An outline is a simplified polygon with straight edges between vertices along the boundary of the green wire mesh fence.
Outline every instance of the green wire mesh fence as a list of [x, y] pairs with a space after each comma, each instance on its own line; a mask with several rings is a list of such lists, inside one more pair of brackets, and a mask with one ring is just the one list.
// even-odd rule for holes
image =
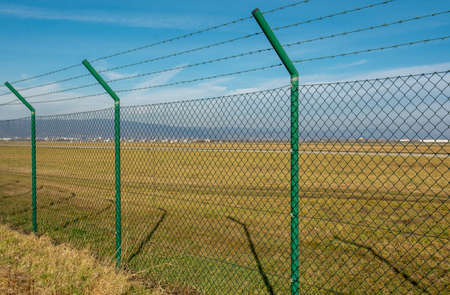
[[[31, 196], [32, 192], [31, 163], [31, 143], [30, 138], [31, 134], [30, 123], [30, 118], [23, 118], [14, 120], [1, 121], [0, 126], [0, 132], [2, 139], [0, 162], [0, 181], [1, 203], [0, 210], [1, 220], [17, 226], [22, 227], [28, 231], [32, 231], [32, 221], [31, 217], [32, 209], [32, 200]], [[10, 138], [15, 143], [9, 143]]]
[[[449, 193], [449, 114], [450, 74], [444, 72], [355, 81], [301, 85], [299, 99], [300, 294], [339, 293], [443, 294], [448, 287]], [[135, 271], [147, 279], [205, 294], [289, 294], [290, 287], [290, 86], [268, 90], [214, 98], [121, 108], [122, 241], [122, 266]], [[39, 232], [47, 234], [58, 242], [70, 242], [77, 247], [89, 248], [100, 257], [113, 259], [115, 253], [114, 178], [114, 109], [37, 118], [37, 184]], [[31, 229], [30, 167], [29, 118], [0, 122], [0, 214], [2, 220], [25, 229]]]

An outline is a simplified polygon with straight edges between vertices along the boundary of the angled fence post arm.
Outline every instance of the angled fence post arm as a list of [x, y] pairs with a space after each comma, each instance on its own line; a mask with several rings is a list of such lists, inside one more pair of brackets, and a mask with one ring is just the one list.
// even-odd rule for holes
[[290, 185], [291, 223], [291, 238], [290, 242], [291, 248], [291, 295], [299, 295], [299, 220], [298, 216], [299, 208], [299, 162], [298, 164], [299, 156], [299, 133], [298, 135], [299, 127], [298, 118], [299, 76], [296, 68], [280, 43], [259, 9], [255, 9], [251, 12], [255, 19], [289, 73], [291, 80], [290, 128], [291, 132], [290, 139], [291, 152], [290, 171], [290, 177], [291, 181]]
[[36, 188], [36, 137], [35, 110], [33, 106], [26, 101], [24, 97], [8, 82], [5, 82], [5, 86], [29, 109], [31, 113], [31, 133], [32, 155], [32, 159], [31, 157], [32, 163], [32, 222], [33, 232], [37, 234], [37, 211]]
[[121, 236], [121, 171], [120, 164], [121, 166], [120, 155], [120, 100], [116, 93], [114, 92], [99, 74], [86, 59], [81, 62], [87, 69], [90, 73], [104, 89], [114, 100], [114, 119], [115, 141], [114, 139], [115, 147], [115, 219], [116, 241], [115, 249], [116, 257], [116, 266], [120, 268], [121, 260], [121, 250], [122, 252], [121, 243], [122, 245]]

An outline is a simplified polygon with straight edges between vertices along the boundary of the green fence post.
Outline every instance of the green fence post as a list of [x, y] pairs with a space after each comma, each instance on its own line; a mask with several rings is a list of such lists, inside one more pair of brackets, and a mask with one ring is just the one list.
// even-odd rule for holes
[[33, 232], [37, 234], [37, 216], [36, 183], [36, 148], [35, 115], [35, 111], [34, 107], [25, 100], [21, 95], [9, 82], [5, 82], [5, 86], [28, 108], [31, 112], [31, 132], [32, 154], [32, 222]]
[[290, 186], [291, 198], [291, 239], [290, 243], [291, 247], [291, 295], [299, 295], [299, 220], [298, 216], [299, 206], [299, 181], [298, 177], [299, 171], [299, 151], [298, 116], [299, 78], [298, 71], [285, 51], [275, 35], [259, 9], [254, 9], [252, 13], [257, 22], [279, 57], [289, 73], [291, 78], [291, 101], [290, 126], [291, 132], [290, 139], [291, 153], [290, 170], [291, 182]]
[[113, 98], [114, 102], [114, 115], [115, 145], [115, 193], [116, 191], [115, 200], [115, 213], [116, 245], [116, 266], [120, 268], [121, 260], [121, 250], [122, 252], [121, 243], [122, 245], [121, 236], [121, 179], [120, 156], [120, 100], [116, 93], [115, 93], [98, 73], [87, 60], [83, 60], [82, 63], [87, 69], [91, 74], [99, 83], [109, 95]]

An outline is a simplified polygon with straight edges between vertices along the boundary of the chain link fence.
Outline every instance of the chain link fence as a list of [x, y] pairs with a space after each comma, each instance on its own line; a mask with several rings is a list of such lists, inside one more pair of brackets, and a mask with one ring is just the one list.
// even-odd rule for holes
[[[434, 73], [355, 81], [301, 85], [299, 89], [299, 214], [300, 294], [352, 293], [441, 294], [448, 288], [449, 224], [449, 96], [449, 71]], [[122, 267], [135, 271], [142, 277], [189, 293], [220, 294], [288, 294], [290, 289], [290, 156], [290, 86], [274, 89], [214, 98], [121, 108]], [[43, 117], [37, 117], [37, 211], [39, 230], [59, 242], [69, 242], [76, 247], [88, 248], [102, 258], [113, 260], [115, 254], [114, 109]], [[31, 179], [29, 119], [0, 121], [0, 216], [3, 221], [27, 230], [31, 230]]]

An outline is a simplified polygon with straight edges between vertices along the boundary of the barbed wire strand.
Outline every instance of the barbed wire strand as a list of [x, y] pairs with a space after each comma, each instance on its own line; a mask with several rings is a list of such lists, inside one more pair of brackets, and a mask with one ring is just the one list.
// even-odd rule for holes
[[[426, 43], [439, 40], [444, 40], [450, 37], [450, 35], [435, 38], [427, 39], [396, 44], [393, 45], [375, 48], [360, 50], [332, 55], [323, 56], [304, 59], [293, 60], [294, 63], [300, 63], [328, 59], [334, 59], [334, 58], [373, 52], [402, 47], [406, 46], [410, 46], [422, 43]], [[224, 77], [258, 71], [265, 70], [281, 66], [283, 64], [279, 63], [273, 65], [261, 67], [235, 72], [215, 75], [213, 76], [203, 77], [190, 80], [187, 80], [169, 83], [130, 89], [118, 90], [115, 92], [120, 93], [131, 92], [150, 89], [155, 88], [171, 86], [202, 81], [214, 79]]]
[[326, 20], [324, 19], [332, 18], [337, 16], [346, 15], [346, 14], [359, 11], [372, 8], [383, 5], [386, 5], [392, 2], [398, 0], [385, 0], [387, 1], [378, 2], [367, 5], [352, 9], [345, 10], [327, 15], [303, 21], [297, 22], [297, 23], [280, 26], [274, 27], [273, 30], [274, 31], [291, 28], [294, 27], [306, 24], [317, 21]]
[[[360, 54], [365, 53], [370, 53], [409, 46], [436, 41], [441, 41], [450, 38], [450, 35], [443, 36], [414, 41], [399, 43], [392, 45], [374, 48], [359, 50], [331, 55], [301, 59], [294, 60], [293, 63], [301, 63], [334, 58]], [[126, 93], [133, 92], [155, 88], [165, 87], [191, 83], [214, 79], [224, 77], [265, 70], [282, 66], [282, 63], [272, 65], [244, 70], [240, 71], [209, 76], [188, 80], [179, 81], [168, 83], [136, 88], [117, 90], [116, 93]], [[97, 96], [106, 94], [103, 92], [99, 93], [69, 98], [65, 98], [53, 100], [41, 101], [32, 102], [35, 104], [38, 103], [48, 103], [66, 101], [81, 99]]]
[[36, 75], [22, 79], [13, 81], [10, 83], [14, 83], [14, 84], [23, 82], [33, 80], [47, 76], [55, 74], [61, 72], [65, 71], [81, 66], [81, 64], [74, 64], [69, 66], [68, 66], [55, 70]]
[[[253, 37], [254, 36], [262, 34], [261, 32], [254, 33], [245, 35], [231, 39], [219, 42], [214, 43], [199, 47], [187, 50], [177, 52], [170, 54], [152, 58], [137, 62], [133, 63], [102, 70], [97, 71], [100, 73], [108, 72], [120, 69], [157, 61], [162, 60], [181, 55], [215, 47], [240, 40]], [[80, 75], [74, 76], [63, 79], [45, 83], [29, 87], [18, 89], [18, 91], [24, 91], [33, 89], [52, 85], [70, 81], [75, 80], [86, 77], [90, 77], [90, 74], [82, 74]]]
[[[146, 45], [127, 50], [106, 56], [102, 57], [92, 60], [94, 62], [129, 53], [163, 44], [182, 39], [213, 30], [221, 28], [238, 23], [244, 21], [252, 19], [252, 16], [247, 16], [225, 23], [207, 28], [190, 33], [175, 37], [165, 40]], [[302, 1], [298, 1], [294, 3], [282, 6], [263, 12], [265, 14], [271, 13], [283, 10], [287, 8], [298, 6], [298, 5], [310, 2], [310, 0], [304, 0]]]
[[[246, 52], [234, 55], [218, 58], [187, 65], [174, 67], [157, 71], [139, 74], [131, 76], [109, 80], [105, 81], [108, 83], [137, 78], [156, 74], [161, 73], [184, 69], [218, 62], [232, 59], [248, 55], [271, 51], [273, 48], [265, 48], [267, 49], [253, 50], [255, 51]], [[43, 93], [27, 96], [27, 98], [32, 98], [50, 95], [67, 92], [96, 86], [100, 85], [95, 82], [93, 83], [87, 84], [70, 88]]]
[[[169, 58], [207, 49], [249, 38], [263, 34], [261, 31], [226, 40], [187, 50], [177, 52], [132, 63], [97, 71], [100, 73], [110, 72], [126, 68], [162, 60]], [[379, 2], [364, 6], [327, 15], [309, 19], [301, 22], [280, 27], [276, 30], [279, 30], [323, 20], [329, 18], [367, 9], [380, 5], [384, 5], [397, 0], [386, 0], [388, 1]], [[74, 80], [90, 76], [90, 74], [84, 74], [75, 76], [64, 79], [29, 87], [18, 89], [20, 91], [24, 91], [32, 89], [51, 85]], [[50, 92], [29, 96], [29, 98], [70, 91], [95, 86], [97, 83], [93, 83], [76, 87]], [[242, 56], [264, 52], [269, 50], [257, 50], [233, 57], [216, 59], [216, 61], [220, 61]], [[337, 37], [338, 35], [332, 37], [326, 36], [304, 41], [299, 41], [304, 43], [311, 42], [322, 39]], [[213, 61], [203, 62], [195, 64], [200, 65], [215, 62]], [[302, 44], [303, 43], [293, 44], [288, 44], [285, 46], [290, 46]], [[112, 82], [117, 80], [108, 80], [107, 82]], [[344, 35], [351, 32], [341, 34]], [[193, 66], [185, 66], [189, 68]], [[170, 70], [160, 71], [165, 72]]]
[[[65, 102], [69, 101], [80, 100], [92, 97], [104, 96], [108, 94], [104, 92], [100, 92], [102, 93], [97, 93], [79, 96], [73, 97], [56, 99], [52, 100], [37, 101], [33, 101], [33, 105], [38, 104], [52, 103], [61, 102]], [[8, 105], [18, 105], [22, 103], [17, 102], [15, 103], [11, 103]]]
[[[107, 69], [99, 71], [100, 72], [106, 72], [113, 71], [147, 63], [157, 61], [171, 57], [177, 56], [183, 54], [190, 53], [201, 50], [233, 42], [244, 39], [247, 39], [258, 35], [262, 35], [264, 33], [260, 31], [254, 33], [248, 34], [228, 40], [219, 42], [196, 48], [167, 55], [137, 62], [114, 67]], [[375, 3], [348, 10], [345, 10], [327, 15], [309, 19], [299, 22], [275, 28], [274, 30], [280, 30], [289, 28], [326, 19], [366, 9], [372, 8], [377, 6], [384, 5], [397, 0], [386, 0], [384, 1]]]
[[[252, 16], [246, 16], [248, 17], [243, 17], [224, 23], [189, 33], [178, 36], [142, 46], [122, 51], [112, 54], [96, 58], [90, 61], [92, 63], [104, 60], [138, 51], [179, 40], [191, 37], [196, 35], [239, 23], [248, 20], [252, 18]], [[62, 68], [28, 77], [23, 79], [13, 81], [10, 83], [19, 83], [27, 81], [33, 80], [65, 71], [81, 66], [81, 64], [74, 64]], [[313, 0], [303, 0], [301, 1], [297, 1], [293, 3], [285, 5], [262, 12], [263, 14], [267, 14], [277, 12], [289, 8], [308, 3]]]
[[0, 104], [0, 106], [11, 105], [12, 103], [17, 101], [17, 99], [12, 99], [14, 100], [11, 100], [7, 102]]
[[[283, 46], [288, 47], [295, 46], [316, 41], [334, 38], [342, 36], [346, 36], [351, 34], [388, 27], [394, 25], [406, 23], [412, 21], [420, 20], [428, 17], [432, 17], [448, 13], [450, 13], [450, 9], [446, 11], [442, 11], [420, 16], [412, 17], [413, 18], [402, 19], [388, 23], [384, 23], [379, 25], [374, 25], [367, 27], [356, 29], [351, 31], [347, 31], [318, 37], [311, 39], [303, 40], [290, 43], [283, 44]], [[219, 58], [209, 60], [187, 65], [174, 67], [156, 71], [132, 75], [124, 77], [113, 79], [106, 81], [109, 83], [143, 77], [161, 73], [193, 67], [227, 60], [260, 53], [271, 51], [273, 51], [273, 48], [266, 48], [262, 49], [259, 49]]]
[[[272, 51], [272, 48], [266, 48], [262, 49], [254, 50], [238, 54], [204, 61], [196, 63], [164, 69], [156, 71], [132, 75], [115, 79], [107, 80], [106, 82], [110, 83], [138, 78], [178, 70], [219, 62], [241, 57]], [[316, 41], [345, 36], [356, 33], [388, 27], [394, 25], [422, 19], [428, 17], [438, 16], [450, 12], [449, 10], [448, 10], [410, 18], [406, 19], [401, 19], [393, 22], [356, 29], [351, 31], [341, 32], [306, 40], [298, 41], [291, 43], [283, 44], [283, 46], [290, 47]], [[29, 96], [28, 98], [38, 97], [48, 95], [92, 87], [98, 85], [98, 82], [66, 89]]]
[[308, 43], [321, 40], [335, 38], [335, 37], [344, 36], [356, 33], [373, 30], [381, 28], [385, 28], [393, 25], [402, 24], [413, 21], [424, 19], [429, 17], [433, 17], [445, 14], [450, 13], [450, 10], [444, 10], [446, 11], [441, 11], [424, 15], [412, 17], [411, 18], [403, 19], [387, 23], [382, 23], [384, 24], [370, 26], [349, 31], [331, 34], [329, 35], [321, 36], [307, 40], [299, 41], [286, 44], [282, 45], [288, 47], [292, 46]]
[[82, 74], [74, 76], [54, 81], [36, 85], [28, 87], [25, 87], [17, 89], [19, 91], [25, 91], [37, 88], [39, 88], [52, 85], [70, 81], [79, 79], [81, 78], [90, 76], [90, 74]]
[[342, 57], [352, 55], [356, 55], [364, 53], [368, 53], [378, 51], [383, 51], [389, 49], [394, 49], [407, 46], [411, 46], [423, 43], [427, 43], [435, 41], [442, 41], [447, 39], [450, 38], [450, 35], [446, 35], [444, 36], [414, 41], [405, 42], [392, 45], [368, 49], [354, 51], [352, 52], [343, 53], [332, 55], [303, 59], [294, 60], [293, 62], [296, 63], [301, 63], [305, 62], [321, 60], [326, 59], [333, 59], [337, 57]]

